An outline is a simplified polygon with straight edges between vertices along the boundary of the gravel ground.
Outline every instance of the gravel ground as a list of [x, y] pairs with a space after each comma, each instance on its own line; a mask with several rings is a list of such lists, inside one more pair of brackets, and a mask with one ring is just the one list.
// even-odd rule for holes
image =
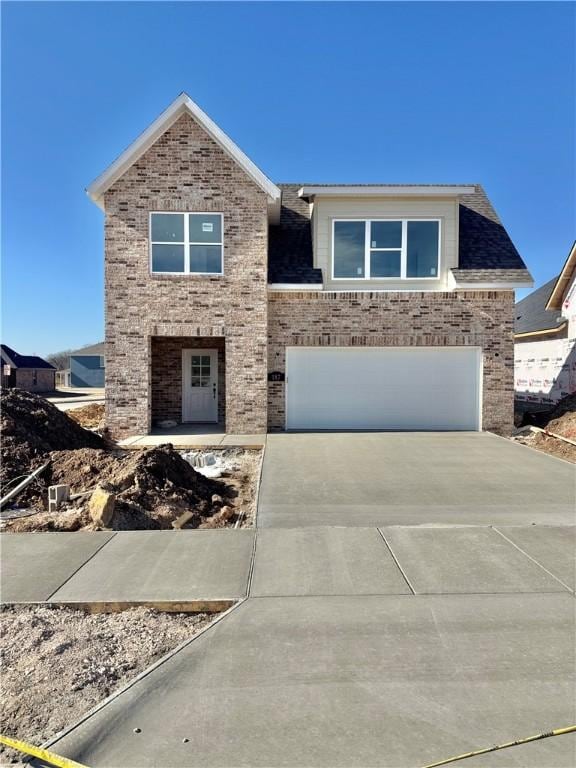
[[[39, 745], [71, 723], [183, 641], [191, 638], [215, 618], [217, 614], [172, 614], [137, 608], [111, 614], [90, 614], [66, 608], [39, 606], [14, 606], [3, 608], [0, 613], [2, 644], [0, 655], [2, 674], [0, 678], [0, 730], [3, 734]], [[18, 753], [0, 747], [0, 765], [17, 764], [21, 757]]]

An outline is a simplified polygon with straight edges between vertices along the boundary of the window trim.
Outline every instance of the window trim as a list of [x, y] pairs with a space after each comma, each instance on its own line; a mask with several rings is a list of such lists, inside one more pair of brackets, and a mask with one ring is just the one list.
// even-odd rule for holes
[[[149, 254], [149, 270], [151, 275], [165, 275], [182, 277], [199, 276], [224, 276], [224, 213], [216, 211], [162, 211], [155, 210], [149, 212], [148, 232]], [[202, 243], [189, 241], [189, 215], [207, 215], [220, 217], [221, 225], [221, 239], [219, 243]], [[184, 215], [184, 241], [152, 241], [152, 216], [157, 214], [166, 215]], [[184, 272], [162, 271], [157, 271], [153, 269], [152, 255], [153, 245], [184, 245]], [[210, 272], [190, 271], [190, 246], [194, 245], [219, 245], [221, 248], [221, 271], [217, 272]]]
[[[331, 280], [339, 282], [354, 281], [384, 281], [388, 282], [409, 281], [439, 281], [441, 273], [442, 253], [442, 219], [437, 217], [410, 217], [386, 216], [388, 217], [350, 218], [332, 218], [331, 264]], [[428, 222], [438, 222], [438, 254], [437, 275], [428, 277], [410, 277], [406, 275], [407, 267], [407, 231], [409, 222]], [[364, 276], [350, 277], [336, 277], [334, 252], [335, 246], [335, 226], [336, 222], [363, 222], [365, 226], [364, 261]], [[401, 222], [402, 228], [402, 243], [400, 248], [371, 248], [369, 235], [370, 229], [370, 223], [380, 221]], [[382, 251], [401, 251], [400, 275], [393, 277], [372, 277], [370, 273], [370, 251]]]

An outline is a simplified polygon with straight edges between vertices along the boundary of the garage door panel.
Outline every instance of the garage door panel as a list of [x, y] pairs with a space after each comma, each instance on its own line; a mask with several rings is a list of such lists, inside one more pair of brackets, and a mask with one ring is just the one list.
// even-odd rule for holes
[[480, 356], [478, 348], [465, 347], [435, 348], [406, 347], [398, 348], [333, 348], [287, 348], [287, 428], [296, 429], [449, 429], [474, 430], [479, 428], [479, 394]]

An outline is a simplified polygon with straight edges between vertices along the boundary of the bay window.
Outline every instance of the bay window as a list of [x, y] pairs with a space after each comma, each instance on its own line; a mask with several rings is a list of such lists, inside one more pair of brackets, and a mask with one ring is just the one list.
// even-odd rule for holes
[[411, 219], [387, 220], [333, 220], [333, 279], [437, 279], [439, 274], [440, 240], [440, 221]]
[[151, 272], [156, 273], [197, 274], [223, 274], [223, 218], [221, 213], [189, 213], [155, 212], [150, 214], [150, 254]]

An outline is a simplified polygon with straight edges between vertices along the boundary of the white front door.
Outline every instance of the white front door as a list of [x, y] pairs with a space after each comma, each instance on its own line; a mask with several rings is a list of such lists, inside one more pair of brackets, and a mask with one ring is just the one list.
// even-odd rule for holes
[[218, 350], [206, 349], [185, 349], [182, 353], [182, 422], [218, 422]]

